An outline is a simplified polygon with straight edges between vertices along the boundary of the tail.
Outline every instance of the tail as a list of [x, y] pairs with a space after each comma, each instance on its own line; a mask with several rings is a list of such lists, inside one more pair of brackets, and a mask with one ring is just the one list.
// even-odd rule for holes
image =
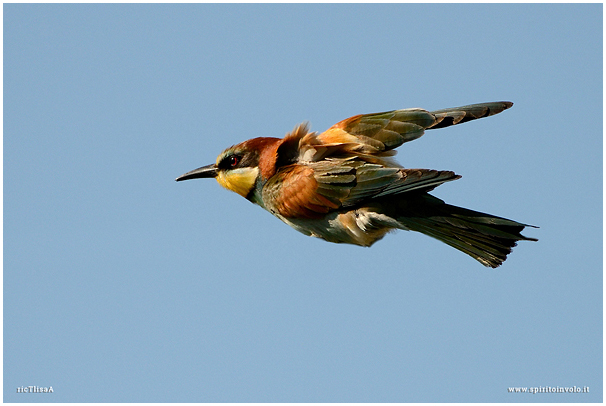
[[525, 237], [519, 233], [528, 225], [511, 220], [454, 206], [446, 204], [441, 200], [426, 193], [418, 193], [414, 197], [412, 193], [405, 198], [390, 204], [391, 208], [397, 210], [396, 216], [392, 216], [407, 229], [423, 233], [439, 240], [469, 255], [486, 266], [495, 268], [501, 265], [519, 240], [536, 241], [538, 239]]

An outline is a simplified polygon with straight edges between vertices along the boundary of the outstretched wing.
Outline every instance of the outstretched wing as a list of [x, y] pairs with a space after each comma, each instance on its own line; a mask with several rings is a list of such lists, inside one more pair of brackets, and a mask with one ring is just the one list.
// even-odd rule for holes
[[323, 133], [309, 133], [301, 139], [299, 154], [300, 159], [306, 161], [318, 161], [328, 156], [344, 156], [357, 154], [383, 156], [389, 156], [395, 154], [391, 150], [398, 147], [404, 143], [421, 137], [426, 129], [442, 128], [497, 114], [511, 107], [514, 103], [508, 102], [491, 102], [433, 111], [416, 108], [353, 116], [334, 125]]
[[301, 125], [283, 139], [276, 152], [275, 172], [264, 186], [262, 196], [267, 209], [286, 218], [318, 218], [333, 210], [354, 206], [366, 199], [417, 190], [430, 190], [443, 183], [460, 178], [454, 172], [422, 169], [404, 169], [385, 158], [396, 154], [393, 150], [405, 142], [420, 138], [426, 129], [440, 128], [496, 114], [512, 106], [512, 102], [492, 102], [439, 110], [431, 112], [417, 108], [354, 116], [340, 122], [320, 134], [309, 132], [307, 125]]
[[354, 206], [367, 199], [417, 190], [428, 191], [445, 182], [460, 178], [453, 171], [441, 171], [422, 169], [410, 169], [387, 167], [351, 157], [350, 159], [329, 159], [304, 165], [296, 164], [281, 168], [276, 175], [271, 178], [263, 188], [263, 200], [268, 210], [288, 218], [318, 218], [333, 210]]

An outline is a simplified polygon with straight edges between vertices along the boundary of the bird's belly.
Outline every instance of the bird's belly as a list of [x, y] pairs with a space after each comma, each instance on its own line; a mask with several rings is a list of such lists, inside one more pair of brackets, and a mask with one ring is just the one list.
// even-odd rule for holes
[[375, 242], [384, 237], [388, 232], [397, 228], [404, 228], [401, 224], [386, 215], [378, 213], [367, 208], [359, 208], [354, 210], [333, 212], [320, 219], [294, 218], [285, 218], [278, 215], [281, 220], [298, 231], [309, 236], [317, 237], [333, 243], [345, 243], [363, 246], [370, 246]]

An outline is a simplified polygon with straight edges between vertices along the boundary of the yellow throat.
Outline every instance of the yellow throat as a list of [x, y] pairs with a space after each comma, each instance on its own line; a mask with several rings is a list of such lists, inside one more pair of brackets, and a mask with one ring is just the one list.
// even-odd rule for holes
[[219, 172], [216, 178], [218, 183], [223, 187], [236, 193], [237, 193], [246, 198], [250, 192], [254, 187], [259, 171], [257, 167], [252, 168], [250, 167], [221, 171]]

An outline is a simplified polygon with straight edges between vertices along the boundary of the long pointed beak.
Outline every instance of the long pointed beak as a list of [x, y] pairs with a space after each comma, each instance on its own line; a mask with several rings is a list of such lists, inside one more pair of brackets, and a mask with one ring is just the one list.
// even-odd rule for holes
[[201, 167], [186, 173], [176, 178], [176, 181], [181, 181], [190, 179], [201, 178], [213, 178], [217, 176], [217, 168], [216, 164], [213, 164]]

